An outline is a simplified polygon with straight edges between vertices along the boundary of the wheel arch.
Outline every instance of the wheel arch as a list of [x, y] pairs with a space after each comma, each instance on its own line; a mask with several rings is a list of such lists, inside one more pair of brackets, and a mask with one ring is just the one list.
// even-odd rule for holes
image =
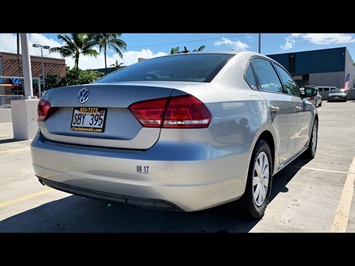
[[[261, 139], [264, 139], [267, 143], [269, 146], [271, 152], [272, 158], [272, 165], [274, 168], [275, 162], [275, 142], [272, 133], [269, 131], [265, 131], [261, 134], [260, 134], [256, 142]], [[273, 171], [274, 173], [274, 170]]]

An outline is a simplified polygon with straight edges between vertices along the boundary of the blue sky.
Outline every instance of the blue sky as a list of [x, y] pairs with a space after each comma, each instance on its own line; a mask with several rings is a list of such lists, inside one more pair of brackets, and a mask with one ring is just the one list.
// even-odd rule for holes
[[[108, 66], [118, 63], [125, 65], [129, 65], [137, 62], [139, 58], [150, 58], [169, 54], [171, 49], [178, 47], [183, 50], [185, 45], [188, 50], [192, 51], [204, 45], [205, 47], [204, 51], [221, 50], [246, 50], [258, 52], [259, 46], [259, 36], [260, 40], [261, 53], [265, 55], [317, 50], [324, 49], [342, 47], [347, 47], [351, 57], [355, 62], [355, 33], [304, 33], [300, 34], [292, 33], [251, 33], [190, 33], [186, 34], [180, 33], [122, 33], [121, 38], [127, 45], [127, 50], [122, 50], [123, 56], [123, 60], [114, 51], [109, 51], [107, 57]], [[52, 47], [58, 47], [62, 45], [57, 38], [57, 33], [51, 34], [31, 33], [27, 33], [29, 51], [30, 55], [37, 56], [41, 55], [41, 49], [31, 46], [35, 43]], [[0, 33], [0, 52], [5, 52], [16, 53], [16, 33]], [[97, 57], [80, 56], [79, 61], [79, 67], [82, 69], [89, 69], [104, 68], [104, 59], [103, 54]], [[55, 53], [51, 53], [47, 50], [43, 49], [43, 57], [63, 58], [59, 54]], [[74, 67], [74, 59], [65, 57], [66, 63], [69, 67]]]

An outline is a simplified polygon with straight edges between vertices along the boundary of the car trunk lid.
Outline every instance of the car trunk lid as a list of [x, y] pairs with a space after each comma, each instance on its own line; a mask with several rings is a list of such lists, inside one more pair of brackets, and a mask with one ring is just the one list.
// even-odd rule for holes
[[51, 112], [50, 116], [43, 121], [38, 123], [41, 131], [45, 139], [63, 143], [129, 149], [147, 149], [154, 145], [159, 138], [160, 128], [143, 127], [136, 117], [132, 113], [128, 108], [132, 104], [141, 101], [169, 97], [175, 89], [171, 88], [150, 86], [131, 85], [97, 84], [91, 84], [51, 89], [43, 95], [43, 100], [48, 101], [50, 105]]

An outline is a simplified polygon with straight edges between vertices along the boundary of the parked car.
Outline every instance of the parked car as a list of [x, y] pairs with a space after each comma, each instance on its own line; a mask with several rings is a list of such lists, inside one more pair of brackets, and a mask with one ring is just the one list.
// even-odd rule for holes
[[335, 101], [339, 101], [346, 102], [347, 100], [347, 91], [344, 89], [333, 89], [329, 92], [328, 97], [328, 102]]
[[314, 87], [308, 86], [307, 85], [304, 89], [304, 91], [306, 94], [306, 99], [312, 103], [317, 107], [323, 106], [322, 105], [322, 96], [320, 94], [318, 89]]
[[316, 154], [318, 134], [318, 115], [316, 107], [306, 99], [291, 76], [283, 66], [265, 55], [248, 51], [221, 51], [217, 52], [197, 52], [167, 55], [141, 61], [109, 74], [90, 84], [56, 88], [47, 91], [38, 102], [38, 132], [31, 143], [31, 153], [34, 172], [41, 184], [76, 195], [158, 210], [191, 212], [198, 211], [233, 202], [251, 218], [259, 219], [264, 215], [271, 193], [273, 176], [302, 154], [312, 159]]
[[328, 99], [328, 95], [331, 90], [334, 89], [338, 89], [338, 87], [329, 85], [317, 85], [315, 86], [314, 86], [319, 92], [322, 97], [322, 100], [326, 100]]

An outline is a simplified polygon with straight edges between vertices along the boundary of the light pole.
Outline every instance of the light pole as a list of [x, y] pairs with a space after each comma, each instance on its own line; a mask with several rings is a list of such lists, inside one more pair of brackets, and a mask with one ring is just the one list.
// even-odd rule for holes
[[[43, 90], [45, 90], [45, 84], [44, 69], [43, 51], [43, 49], [50, 49], [50, 46], [46, 45], [42, 46], [44, 45], [37, 44], [33, 44], [32, 46], [37, 48], [39, 47], [41, 48], [41, 52], [42, 66], [42, 74], [43, 86]], [[41, 94], [41, 90], [39, 88], [39, 97], [41, 97], [40, 92]]]

